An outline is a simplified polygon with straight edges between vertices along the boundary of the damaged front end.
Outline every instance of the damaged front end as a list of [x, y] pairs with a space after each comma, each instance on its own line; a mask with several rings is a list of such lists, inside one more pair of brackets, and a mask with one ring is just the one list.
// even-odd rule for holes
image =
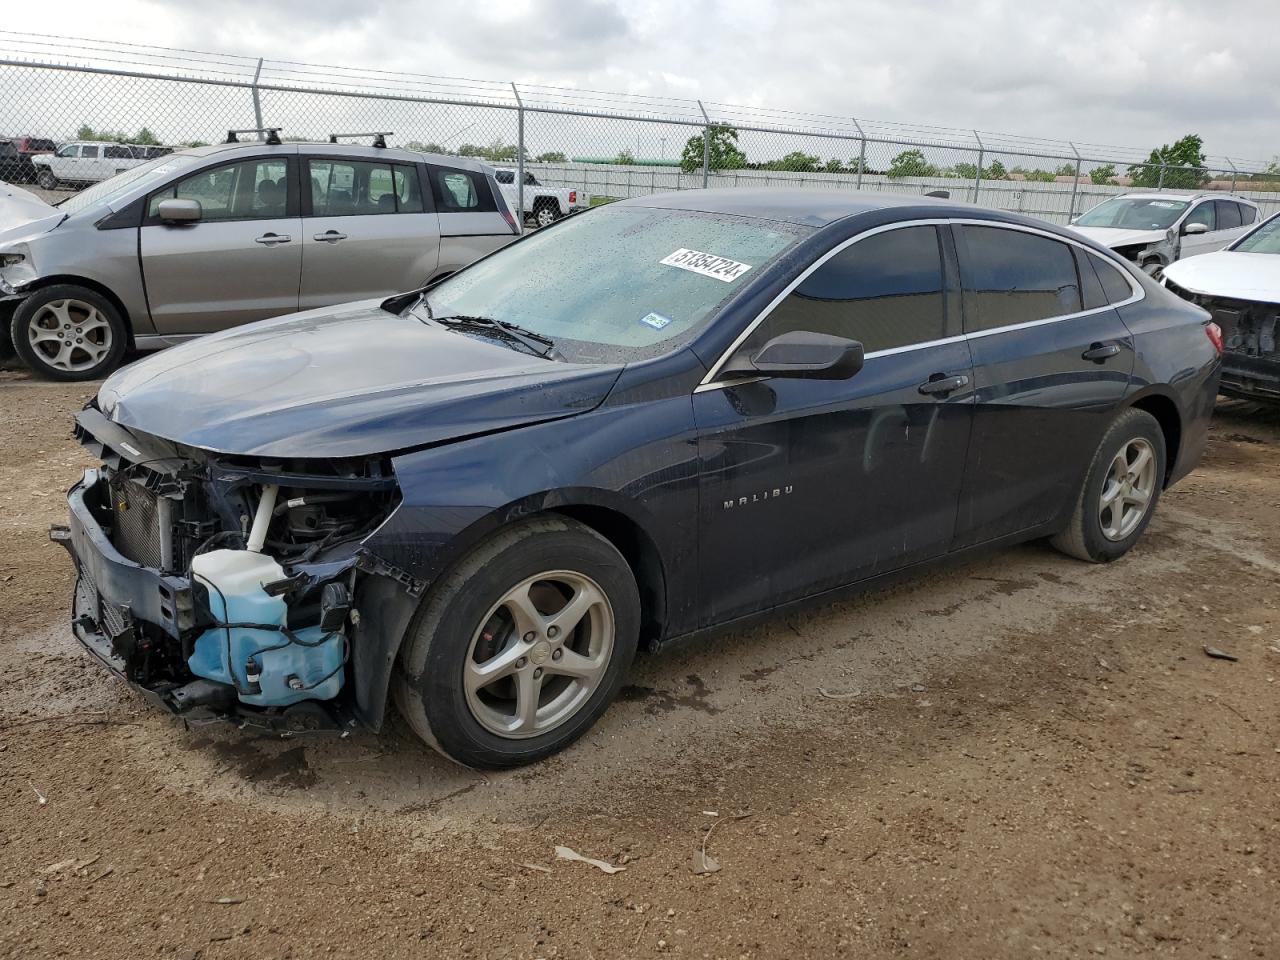
[[1239, 398], [1280, 402], [1280, 350], [1276, 347], [1280, 334], [1280, 304], [1196, 293], [1186, 289], [1166, 277], [1165, 284], [1170, 291], [1208, 311], [1223, 333], [1223, 351], [1220, 390], [1222, 394]]
[[[50, 537], [68, 548], [77, 570], [73, 617], [75, 635], [105, 665], [167, 709], [189, 718], [221, 717], [280, 731], [346, 728], [359, 719], [376, 728], [380, 723], [384, 692], [371, 697], [358, 683], [363, 603], [409, 609], [424, 586], [374, 557], [363, 544], [397, 507], [401, 496], [388, 458], [378, 457], [315, 461], [228, 457], [181, 445], [120, 426], [91, 405], [76, 417], [76, 437], [103, 461], [69, 492], [70, 524], [53, 528]], [[374, 629], [384, 629], [386, 613], [380, 610], [369, 618]]]

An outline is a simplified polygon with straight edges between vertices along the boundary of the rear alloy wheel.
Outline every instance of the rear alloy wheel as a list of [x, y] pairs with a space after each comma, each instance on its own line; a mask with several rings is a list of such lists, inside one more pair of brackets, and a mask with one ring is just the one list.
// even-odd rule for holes
[[36, 182], [39, 187], [46, 190], [53, 190], [58, 187], [59, 181], [55, 175], [47, 168], [41, 168], [36, 175]]
[[1091, 562], [1108, 562], [1121, 556], [1133, 546], [1146, 528], [1160, 496], [1165, 475], [1166, 455], [1163, 432], [1154, 417], [1144, 411], [1130, 408], [1122, 412], [1108, 429], [1096, 452], [1070, 521], [1064, 530], [1052, 538], [1053, 545], [1064, 553]]
[[562, 217], [557, 205], [549, 203], [539, 205], [534, 214], [534, 219], [538, 227], [548, 227]]
[[67, 381], [91, 380], [104, 376], [120, 362], [127, 345], [127, 333], [119, 313], [111, 303], [94, 291], [70, 285], [58, 285], [37, 291], [18, 305], [11, 322], [12, 343], [19, 356], [34, 372], [52, 379]]
[[640, 619], [638, 591], [630, 566], [613, 545], [593, 530], [568, 518], [542, 516], [508, 527], [480, 545], [437, 583], [407, 632], [394, 691], [401, 714], [424, 741], [455, 761], [474, 767], [503, 768], [531, 762], [563, 749], [584, 733], [606, 709], [620, 687], [636, 651]]

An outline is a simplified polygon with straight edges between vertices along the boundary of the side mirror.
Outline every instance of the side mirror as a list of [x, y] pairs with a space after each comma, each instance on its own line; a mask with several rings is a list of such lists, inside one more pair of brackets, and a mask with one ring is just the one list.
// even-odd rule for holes
[[747, 377], [753, 376], [831, 380], [843, 380], [851, 378], [862, 368], [864, 355], [863, 344], [857, 341], [825, 334], [806, 331], [793, 331], [773, 337], [752, 357], [738, 356], [725, 367], [725, 374]]
[[202, 214], [202, 209], [199, 201], [188, 199], [181, 199], [169, 198], [160, 201], [157, 210], [157, 214], [160, 219], [167, 222], [191, 222], [200, 221]]
[[1186, 224], [1182, 231], [1183, 235], [1195, 235], [1207, 233], [1209, 229], [1207, 224], [1200, 222]]

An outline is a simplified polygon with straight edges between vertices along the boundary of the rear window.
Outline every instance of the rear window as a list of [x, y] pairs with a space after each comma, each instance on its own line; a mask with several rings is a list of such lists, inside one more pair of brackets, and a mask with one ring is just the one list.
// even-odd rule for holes
[[1242, 222], [1241, 218], [1240, 207], [1234, 202], [1219, 200], [1215, 201], [1218, 229], [1231, 229], [1241, 226]]
[[497, 207], [486, 177], [475, 171], [429, 165], [431, 185], [439, 213], [464, 212], [474, 213], [497, 212]]
[[966, 331], [975, 332], [1036, 321], [1079, 312], [1083, 307], [1072, 248], [1068, 244], [1041, 235], [1001, 228], [965, 226], [959, 233], [963, 241], [959, 244], [963, 279], [963, 300]]
[[1115, 304], [1128, 300], [1134, 295], [1132, 284], [1121, 272], [1119, 268], [1090, 253], [1089, 256], [1106, 296], [1108, 303]]

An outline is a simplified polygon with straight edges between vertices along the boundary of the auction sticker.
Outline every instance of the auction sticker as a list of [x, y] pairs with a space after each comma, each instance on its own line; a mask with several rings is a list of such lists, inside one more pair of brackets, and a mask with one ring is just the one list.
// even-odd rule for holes
[[672, 322], [671, 318], [655, 312], [652, 312], [643, 317], [639, 321], [655, 329], [661, 330]]
[[675, 251], [660, 261], [661, 264], [672, 266], [725, 282], [732, 282], [749, 270], [751, 266], [731, 259], [695, 250], [682, 248]]

